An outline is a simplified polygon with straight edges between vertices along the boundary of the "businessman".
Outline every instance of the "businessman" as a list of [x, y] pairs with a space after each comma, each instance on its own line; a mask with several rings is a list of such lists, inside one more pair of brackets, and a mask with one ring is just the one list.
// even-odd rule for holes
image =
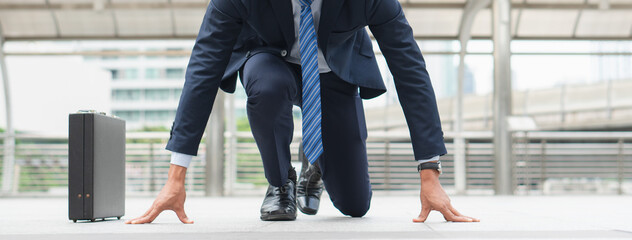
[[[479, 220], [461, 214], [451, 206], [449, 198], [439, 183], [440, 166], [439, 157], [447, 153], [445, 146], [435, 97], [422, 55], [413, 37], [412, 31], [397, 0], [211, 0], [204, 18], [186, 72], [186, 78], [167, 148], [172, 154], [168, 180], [152, 205], [144, 215], [127, 221], [135, 224], [152, 222], [163, 210], [174, 210], [182, 223], [194, 223], [185, 214], [184, 176], [192, 156], [196, 153], [218, 89], [234, 93], [238, 74], [247, 95], [247, 114], [263, 163], [266, 178], [269, 185], [259, 213], [262, 220], [295, 220], [298, 210], [306, 214], [317, 214], [323, 185], [336, 208], [343, 214], [353, 217], [361, 217], [369, 210], [372, 193], [369, 180], [366, 141], [367, 134], [362, 100], [377, 97], [386, 91], [376, 61], [371, 41], [365, 29], [367, 25], [375, 37], [393, 75], [396, 88], [409, 128], [415, 160], [419, 162], [421, 213], [413, 221], [424, 222], [431, 210], [439, 210], [447, 221], [474, 222]], [[303, 139], [300, 149], [303, 166], [299, 175], [290, 165], [290, 147], [293, 131], [292, 105], [301, 106]]]

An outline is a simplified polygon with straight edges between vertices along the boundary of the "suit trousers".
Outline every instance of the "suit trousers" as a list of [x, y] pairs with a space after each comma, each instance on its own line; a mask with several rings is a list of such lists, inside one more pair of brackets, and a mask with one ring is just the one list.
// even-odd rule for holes
[[[367, 132], [362, 101], [358, 93], [358, 86], [345, 82], [332, 72], [320, 74], [322, 120], [321, 124], [323, 153], [318, 160], [322, 173], [323, 182], [332, 202], [343, 214], [358, 217], [362, 216], [369, 210], [372, 193], [369, 177], [366, 144]], [[260, 52], [249, 57], [239, 73], [247, 95], [247, 113], [253, 135], [261, 155], [266, 178], [272, 186], [281, 186], [286, 182], [291, 165], [290, 145], [294, 131], [292, 109], [293, 105], [301, 106], [302, 92], [302, 77], [300, 65], [287, 62], [278, 55], [265, 52]]]

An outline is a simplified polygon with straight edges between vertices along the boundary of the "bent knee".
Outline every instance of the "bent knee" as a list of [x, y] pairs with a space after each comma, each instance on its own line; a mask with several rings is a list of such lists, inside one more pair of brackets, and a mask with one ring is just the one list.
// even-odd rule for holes
[[289, 95], [292, 87], [290, 83], [286, 83], [290, 80], [280, 79], [274, 79], [272, 78], [264, 82], [266, 84], [261, 84], [252, 87], [248, 93], [248, 99], [252, 101], [252, 100], [264, 102], [269, 102], [273, 103], [277, 102], [281, 100], [289, 99]]
[[361, 217], [365, 215], [368, 211], [370, 207], [371, 196], [371, 191], [361, 197], [356, 196], [348, 199], [337, 199], [337, 201], [334, 201], [334, 206], [342, 213], [349, 216], [354, 217]]
[[365, 204], [358, 204], [339, 208], [340, 212], [351, 217], [361, 217], [365, 215], [368, 211], [370, 207], [369, 205], [371, 204], [367, 203]]

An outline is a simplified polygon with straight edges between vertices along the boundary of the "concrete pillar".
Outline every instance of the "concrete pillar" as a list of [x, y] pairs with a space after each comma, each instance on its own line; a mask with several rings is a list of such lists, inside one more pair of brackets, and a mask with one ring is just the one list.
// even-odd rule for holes
[[6, 126], [3, 144], [4, 148], [3, 170], [2, 177], [2, 194], [9, 194], [18, 189], [13, 189], [15, 154], [15, 139], [12, 118], [12, 113], [9, 81], [4, 52], [4, 35], [0, 26], [0, 70], [2, 73], [3, 86], [5, 101], [5, 108]]
[[227, 123], [226, 121], [227, 131], [230, 133], [228, 153], [228, 157], [226, 159], [225, 173], [224, 194], [229, 196], [234, 194], [235, 185], [237, 177], [237, 129], [235, 111], [235, 94], [228, 94], [226, 97], [228, 102], [227, 117], [226, 115]]
[[465, 72], [465, 59], [467, 52], [467, 48], [468, 42], [471, 38], [471, 29], [475, 18], [479, 11], [489, 6], [491, 0], [470, 0], [466, 4], [460, 26], [459, 35], [460, 45], [461, 47], [459, 55], [460, 59], [458, 71], [457, 88], [454, 116], [454, 130], [456, 134], [454, 140], [454, 160], [455, 182], [455, 189], [457, 194], [465, 194], [467, 187], [467, 177], [465, 144], [465, 140], [462, 134], [463, 110], [463, 88]]
[[454, 130], [456, 134], [453, 141], [454, 151], [454, 155], [455, 189], [457, 194], [465, 194], [467, 187], [467, 176], [465, 144], [465, 140], [462, 133], [463, 111], [463, 83], [465, 72], [465, 59], [467, 43], [467, 40], [461, 40], [461, 46], [460, 61], [458, 71], [458, 76], [455, 113]]
[[206, 151], [205, 158], [206, 162], [205, 169], [206, 176], [205, 189], [205, 196], [222, 196], [224, 192], [224, 133], [225, 129], [224, 124], [225, 115], [224, 106], [224, 99], [225, 95], [222, 91], [218, 91], [209, 120], [206, 130]]
[[512, 195], [514, 192], [513, 163], [512, 152], [512, 139], [508, 124], [507, 117], [512, 114], [512, 109], [511, 64], [510, 65], [511, 52], [510, 48], [511, 38], [511, 4], [510, 0], [493, 0], [492, 7], [493, 12], [494, 72], [494, 92], [493, 96], [494, 124], [493, 129], [494, 135], [495, 175], [494, 186], [495, 194], [500, 195]]

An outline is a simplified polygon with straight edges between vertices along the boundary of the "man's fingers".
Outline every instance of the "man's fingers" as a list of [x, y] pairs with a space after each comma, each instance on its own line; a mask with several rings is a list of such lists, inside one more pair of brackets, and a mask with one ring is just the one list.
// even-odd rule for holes
[[149, 223], [154, 222], [152, 221], [156, 218], [151, 216], [148, 215], [148, 216], [143, 217], [132, 221], [131, 224], [142, 224]]
[[154, 208], [149, 214], [142, 217], [138, 219], [134, 220], [131, 221], [131, 224], [139, 224], [150, 223], [162, 212], [161, 210], [157, 210], [157, 208]]
[[183, 208], [180, 209], [174, 210], [174, 211], [178, 217], [181, 222], [187, 224], [192, 224], [195, 222], [191, 220], [187, 217], [187, 216]]
[[422, 208], [421, 212], [418, 217], [413, 219], [413, 222], [425, 222], [431, 210], [429, 207], [422, 206]]
[[129, 224], [133, 224], [137, 222], [142, 219], [147, 217], [147, 215], [143, 215], [138, 217], [137, 217], [130, 220], [128, 220], [124, 223]]
[[466, 216], [457, 211], [450, 203], [449, 206], [449, 210], [453, 212], [457, 217], [465, 217], [471, 219], [472, 222], [480, 222], [480, 220], [472, 217]]
[[149, 223], [153, 222], [154, 219], [157, 218], [158, 215], [163, 211], [165, 210], [158, 210], [158, 208], [154, 208], [154, 210], [147, 216], [147, 220], [149, 221], [143, 223]]
[[453, 211], [451, 212], [455, 214], [453, 215], [459, 216], [463, 216], [463, 214], [462, 214], [455, 209], [450, 203], [448, 203], [448, 207], [450, 211]]
[[480, 220], [476, 218], [468, 216], [462, 215], [460, 216], [456, 216], [458, 217], [462, 217], [470, 219], [470, 221], [464, 221], [467, 222], [480, 222]]
[[452, 212], [447, 205], [439, 209], [439, 210], [447, 221], [460, 222], [472, 222], [472, 219], [462, 216], [457, 216], [453, 213]]
[[475, 221], [471, 218], [463, 216], [454, 216], [448, 221], [457, 222], [473, 222]]
[[125, 221], [125, 224], [131, 224], [133, 221], [138, 220], [147, 216], [154, 208], [153, 204], [144, 214], [138, 217]]
[[458, 222], [475, 222], [476, 219], [464, 216], [463, 215], [459, 216], [456, 215], [451, 211], [450, 206], [444, 206], [440, 211], [444, 216], [444, 217], [447, 221]]

